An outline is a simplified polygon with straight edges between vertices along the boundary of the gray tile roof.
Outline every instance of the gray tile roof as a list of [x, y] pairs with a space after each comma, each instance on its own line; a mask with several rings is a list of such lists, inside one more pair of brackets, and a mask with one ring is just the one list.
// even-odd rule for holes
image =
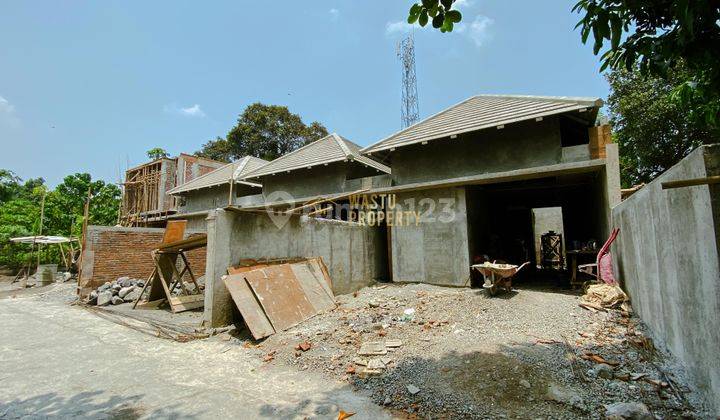
[[359, 163], [385, 173], [391, 173], [390, 168], [370, 158], [360, 155], [360, 146], [334, 133], [280, 157], [244, 177], [245, 180], [258, 178], [263, 176], [326, 164], [341, 161], [355, 161]]
[[602, 100], [597, 98], [575, 97], [558, 97], [507, 95], [477, 95], [467, 99], [430, 117], [361, 150], [365, 154], [432, 140], [511, 123], [589, 108], [599, 107], [603, 105]]
[[[238, 160], [192, 180], [182, 185], [169, 190], [167, 194], [179, 194], [200, 189], [229, 183], [232, 178], [244, 177], [247, 173], [251, 172], [268, 163], [265, 160], [250, 156], [246, 156]], [[259, 184], [251, 184], [253, 185], [260, 186]]]

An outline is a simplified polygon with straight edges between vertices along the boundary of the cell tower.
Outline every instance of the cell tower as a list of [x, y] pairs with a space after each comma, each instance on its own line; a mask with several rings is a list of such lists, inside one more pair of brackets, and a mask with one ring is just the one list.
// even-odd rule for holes
[[417, 85], [415, 66], [414, 35], [410, 34], [409, 36], [399, 41], [397, 47], [397, 56], [401, 63], [402, 69], [401, 120], [402, 128], [406, 128], [419, 120], [419, 111]]

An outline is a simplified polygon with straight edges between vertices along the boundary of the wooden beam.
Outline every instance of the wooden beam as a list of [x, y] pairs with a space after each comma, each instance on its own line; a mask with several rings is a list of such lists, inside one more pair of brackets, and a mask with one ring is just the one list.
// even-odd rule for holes
[[709, 176], [709, 177], [689, 179], [684, 180], [672, 181], [665, 182], [661, 183], [662, 189], [669, 189], [686, 187], [691, 186], [705, 185], [716, 184], [720, 183], [720, 176]]

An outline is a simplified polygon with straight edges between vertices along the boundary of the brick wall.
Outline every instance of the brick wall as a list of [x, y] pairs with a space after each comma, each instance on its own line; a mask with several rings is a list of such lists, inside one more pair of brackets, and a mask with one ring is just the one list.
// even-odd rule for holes
[[[127, 228], [100, 226], [88, 226], [85, 244], [83, 251], [81, 272], [78, 286], [80, 295], [84, 296], [92, 290], [108, 281], [113, 281], [122, 276], [128, 276], [132, 278], [147, 279], [151, 272], [153, 267], [151, 252], [162, 240], [164, 229], [160, 228]], [[204, 275], [206, 248], [200, 248], [187, 253], [191, 268], [196, 277]], [[185, 236], [192, 236], [199, 233], [192, 231]]]

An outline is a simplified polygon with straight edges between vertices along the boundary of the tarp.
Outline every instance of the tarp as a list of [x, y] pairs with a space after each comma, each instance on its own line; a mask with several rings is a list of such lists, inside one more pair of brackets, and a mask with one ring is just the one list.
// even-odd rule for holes
[[74, 241], [77, 241], [77, 238], [70, 238], [59, 236], [30, 236], [26, 237], [22, 237], [10, 238], [10, 242], [21, 243], [28, 243], [49, 244], [53, 244], [66, 243]]

